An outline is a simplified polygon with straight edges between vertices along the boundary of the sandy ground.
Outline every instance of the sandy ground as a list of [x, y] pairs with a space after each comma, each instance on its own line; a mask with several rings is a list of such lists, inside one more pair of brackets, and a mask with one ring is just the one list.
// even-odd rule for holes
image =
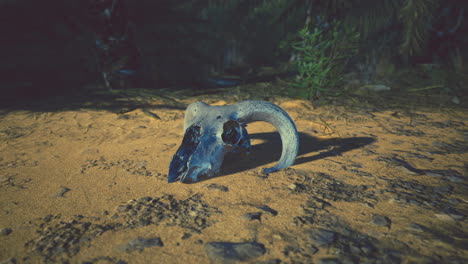
[[167, 104], [164, 100], [155, 98], [145, 101], [145, 108], [112, 110], [91, 106], [39, 110], [11, 109], [2, 111], [0, 121], [0, 263], [232, 263], [239, 261], [260, 263], [468, 263], [468, 214], [467, 161], [468, 114], [464, 108], [411, 109], [370, 107], [358, 104], [352, 107], [331, 105], [315, 109], [306, 101], [275, 98], [271, 100], [287, 111], [295, 122], [300, 134], [300, 153], [293, 167], [265, 176], [260, 173], [261, 168], [273, 165], [279, 157], [281, 149], [279, 136], [271, 125], [260, 122], [249, 124], [247, 128], [252, 138], [253, 148], [249, 156], [228, 160], [220, 176], [194, 184], [166, 183], [168, 165], [182, 139], [184, 105], [202, 99], [209, 103], [224, 104], [236, 101], [236, 97], [196, 96], [182, 98], [177, 106]]

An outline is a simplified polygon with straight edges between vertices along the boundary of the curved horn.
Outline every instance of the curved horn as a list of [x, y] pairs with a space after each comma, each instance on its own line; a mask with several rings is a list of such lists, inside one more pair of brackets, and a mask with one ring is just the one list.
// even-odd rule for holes
[[280, 135], [282, 143], [282, 152], [281, 157], [277, 164], [273, 167], [263, 169], [264, 173], [274, 172], [275, 171], [293, 165], [298, 152], [299, 140], [297, 130], [295, 124], [287, 113], [277, 105], [263, 101], [243, 101], [235, 105], [237, 109], [238, 117], [239, 121], [246, 123], [257, 121], [263, 121], [272, 124], [278, 131]]

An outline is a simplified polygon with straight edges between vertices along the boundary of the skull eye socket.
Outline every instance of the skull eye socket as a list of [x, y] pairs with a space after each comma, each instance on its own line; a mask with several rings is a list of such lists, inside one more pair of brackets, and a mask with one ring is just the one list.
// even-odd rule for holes
[[238, 144], [242, 136], [242, 128], [241, 126], [238, 122], [231, 120], [225, 123], [224, 122], [223, 128], [222, 139], [224, 143], [234, 145], [234, 144]]
[[189, 127], [185, 133], [183, 140], [182, 145], [187, 145], [189, 146], [196, 145], [194, 146], [198, 145], [199, 141], [199, 137], [201, 136], [201, 130], [200, 126], [196, 125], [192, 125], [194, 126]]

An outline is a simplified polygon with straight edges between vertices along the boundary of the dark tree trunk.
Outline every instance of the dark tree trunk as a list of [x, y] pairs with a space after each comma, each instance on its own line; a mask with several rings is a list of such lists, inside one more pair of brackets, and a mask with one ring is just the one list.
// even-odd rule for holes
[[97, 51], [97, 56], [98, 66], [101, 72], [106, 87], [110, 89], [115, 88], [128, 88], [137, 85], [137, 71], [140, 65], [140, 61], [138, 51], [134, 39], [134, 31], [128, 18], [126, 8], [122, 0], [89, 0], [89, 12], [91, 15], [92, 28], [95, 35], [95, 44]]

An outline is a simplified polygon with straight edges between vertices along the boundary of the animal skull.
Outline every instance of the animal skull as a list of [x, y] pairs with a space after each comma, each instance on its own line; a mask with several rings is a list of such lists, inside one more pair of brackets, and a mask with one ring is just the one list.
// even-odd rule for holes
[[292, 120], [286, 112], [276, 105], [268, 102], [260, 101], [244, 101], [233, 105], [213, 106], [197, 101], [189, 105], [185, 112], [184, 129], [184, 137], [181, 145], [173, 157], [169, 167], [168, 184], [175, 181], [186, 182], [195, 182], [204, 176], [211, 177], [218, 173], [221, 167], [226, 152], [241, 152], [250, 150], [250, 138], [245, 128], [248, 123], [256, 121], [262, 121], [270, 123], [276, 127], [280, 134], [282, 143], [282, 152], [280, 160], [274, 167], [263, 169], [264, 173], [272, 172], [292, 165], [298, 152], [298, 136], [296, 128]]

